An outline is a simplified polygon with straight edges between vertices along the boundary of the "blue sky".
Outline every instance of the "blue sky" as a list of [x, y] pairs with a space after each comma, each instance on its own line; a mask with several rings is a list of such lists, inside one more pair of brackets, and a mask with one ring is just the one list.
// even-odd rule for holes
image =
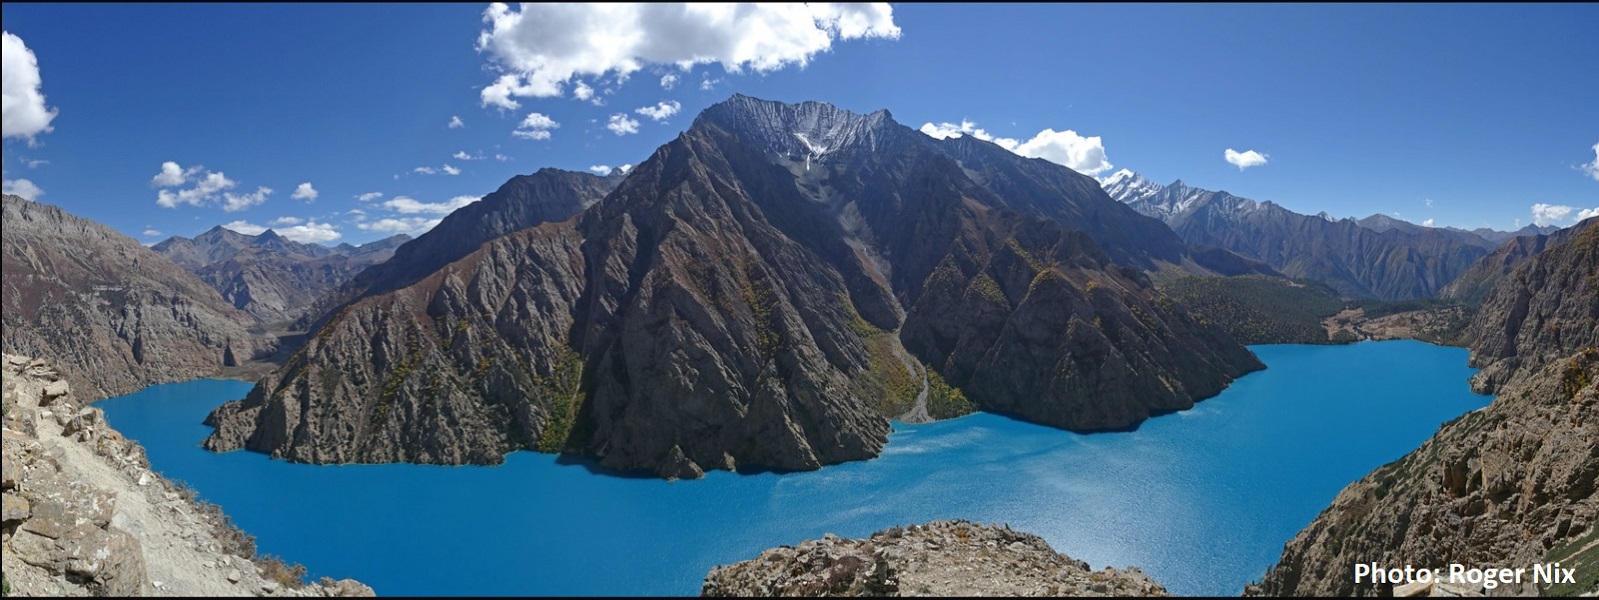
[[[1014, 148], [1103, 177], [1127, 167], [1163, 184], [1175, 179], [1308, 212], [1358, 217], [1380, 212], [1439, 225], [1512, 229], [1538, 220], [1563, 226], [1599, 206], [1599, 42], [1599, 5], [910, 5], [807, 11], [804, 7], [703, 14], [661, 7], [491, 7], [487, 5], [74, 5], [6, 3], [4, 184], [150, 243], [172, 235], [192, 236], [217, 224], [274, 227], [308, 241], [361, 243], [399, 231], [418, 232], [444, 212], [492, 191], [511, 176], [550, 166], [577, 170], [637, 163], [689, 125], [700, 110], [735, 93], [787, 101], [824, 100], [860, 113], [887, 107], [902, 124], [982, 131]], [[1265, 163], [1241, 168], [1223, 158], [1227, 149], [1262, 154]], [[24, 45], [37, 61], [37, 80], [31, 74]]]

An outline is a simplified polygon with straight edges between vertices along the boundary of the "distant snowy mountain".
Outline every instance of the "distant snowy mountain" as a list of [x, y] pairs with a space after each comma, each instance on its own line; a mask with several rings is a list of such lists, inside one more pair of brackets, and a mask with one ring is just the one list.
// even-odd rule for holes
[[1145, 199], [1159, 192], [1161, 187], [1138, 174], [1127, 169], [1121, 169], [1106, 177], [1098, 179], [1102, 187], [1112, 198], [1125, 203], [1129, 203]]

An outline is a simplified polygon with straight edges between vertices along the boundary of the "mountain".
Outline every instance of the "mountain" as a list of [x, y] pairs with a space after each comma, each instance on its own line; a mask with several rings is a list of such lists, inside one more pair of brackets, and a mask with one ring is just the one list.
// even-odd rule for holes
[[201, 280], [159, 254], [108, 227], [67, 213], [59, 208], [8, 195], [4, 197], [3, 276], [4, 352], [51, 358], [66, 370], [73, 386], [95, 400], [132, 392], [149, 385], [211, 375], [220, 368], [271, 350], [271, 342], [249, 331], [255, 319], [231, 306]]
[[[327, 320], [302, 350], [241, 400], [222, 405], [207, 420], [217, 428], [204, 444], [215, 451], [244, 447], [303, 462], [498, 463], [507, 451], [531, 448], [595, 457], [608, 470], [647, 470], [666, 477], [698, 477], [704, 468], [805, 469], [877, 456], [886, 440], [889, 416], [914, 415], [926, 403], [928, 365], [980, 407], [1059, 427], [1093, 430], [1129, 427], [1155, 413], [1186, 408], [1262, 364], [1220, 329], [1202, 324], [1154, 290], [1141, 269], [1115, 264], [1090, 235], [1011, 206], [1059, 215], [1107, 215], [1079, 206], [1108, 200], [1091, 179], [1059, 166], [975, 147], [946, 145], [894, 121], [886, 110], [860, 116], [816, 101], [793, 105], [736, 96], [704, 111], [688, 129], [629, 172], [614, 190], [574, 219], [506, 234], [410, 284], [355, 300]], [[1086, 197], [1046, 196], [1047, 189], [1093, 192]], [[1028, 194], [1003, 197], [978, 181]]]
[[587, 173], [544, 168], [532, 174], [513, 177], [494, 192], [447, 215], [431, 230], [396, 248], [391, 259], [359, 273], [333, 293], [327, 294], [295, 324], [297, 329], [312, 329], [351, 302], [367, 295], [388, 292], [410, 284], [469, 254], [487, 241], [543, 223], [564, 221], [591, 205], [615, 188], [622, 178], [620, 170], [603, 177]]
[[1536, 225], [1528, 225], [1514, 232], [1499, 231], [1488, 228], [1481, 228], [1473, 230], [1471, 232], [1493, 243], [1502, 243], [1512, 238], [1545, 235], [1549, 235], [1561, 229], [1560, 227], [1553, 225], [1540, 226]]
[[1440, 292], [1439, 297], [1444, 299], [1459, 300], [1473, 305], [1480, 304], [1499, 281], [1521, 263], [1538, 254], [1548, 247], [1561, 244], [1567, 241], [1580, 230], [1593, 226], [1595, 219], [1591, 218], [1570, 228], [1510, 238], [1475, 263], [1464, 273]]
[[198, 276], [233, 305], [265, 323], [280, 323], [300, 317], [323, 295], [333, 290], [369, 266], [386, 261], [400, 244], [410, 240], [409, 236], [401, 234], [359, 246], [344, 244], [334, 248], [289, 240], [270, 229], [258, 235], [243, 234], [218, 226], [191, 239], [175, 236], [152, 246], [154, 250]]
[[1599, 285], [1599, 229], [1590, 218], [1563, 243], [1552, 245], [1514, 268], [1487, 294], [1470, 328], [1472, 365], [1483, 369], [1472, 379], [1475, 390], [1498, 395], [1489, 406], [1448, 422], [1417, 450], [1346, 487], [1308, 527], [1285, 545], [1282, 557], [1255, 592], [1271, 595], [1392, 595], [1393, 585], [1354, 584], [1351, 568], [1358, 563], [1444, 567], [1448, 565], [1519, 566], [1556, 562], [1581, 574], [1574, 585], [1536, 586], [1528, 578], [1492, 591], [1517, 595], [1571, 595], [1599, 588], [1598, 505], [1593, 501], [1599, 474]]
[[1455, 228], [1445, 227], [1432, 227], [1416, 224], [1379, 213], [1355, 221], [1358, 225], [1380, 233], [1395, 229], [1415, 235], [1421, 235], [1430, 232], [1437, 232], [1463, 244], [1477, 246], [1490, 250], [1498, 246], [1498, 242], [1487, 239], [1475, 233]]
[[[1323, 282], [1344, 296], [1390, 300], [1431, 297], [1487, 252], [1485, 244], [1463, 242], [1456, 233], [1427, 228], [1394, 227], [1381, 232], [1363, 227], [1351, 219], [1332, 221], [1325, 217], [1297, 214], [1271, 202], [1261, 202], [1188, 186], [1180, 180], [1156, 190], [1147, 184], [1116, 186], [1135, 211], [1163, 220], [1189, 245], [1219, 247], [1268, 264], [1286, 276]], [[1132, 182], [1128, 176], [1117, 181]]]
[[1103, 190], [1113, 198], [1125, 203], [1131, 203], [1147, 199], [1161, 192], [1161, 186], [1128, 169], [1120, 169], [1111, 175], [1099, 180]]

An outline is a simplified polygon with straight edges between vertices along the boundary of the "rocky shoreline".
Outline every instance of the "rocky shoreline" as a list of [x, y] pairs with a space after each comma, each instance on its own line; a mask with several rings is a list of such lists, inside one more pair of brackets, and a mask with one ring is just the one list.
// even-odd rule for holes
[[3, 389], [3, 503], [0, 562], [8, 595], [47, 596], [374, 596], [372, 588], [350, 579], [303, 583], [300, 572], [278, 560], [256, 556], [252, 538], [237, 530], [215, 506], [196, 501], [192, 492], [152, 471], [143, 447], [109, 427], [101, 409], [81, 403], [63, 374], [43, 360], [9, 354], [0, 359], [0, 385]]
[[704, 596], [1168, 596], [1166, 589], [1137, 568], [1092, 570], [1087, 563], [1054, 551], [1043, 538], [1001, 525], [984, 525], [962, 520], [937, 520], [924, 524], [889, 528], [864, 539], [844, 539], [828, 533], [822, 539], [766, 550], [753, 559], [713, 568], [705, 579], [700, 595]]

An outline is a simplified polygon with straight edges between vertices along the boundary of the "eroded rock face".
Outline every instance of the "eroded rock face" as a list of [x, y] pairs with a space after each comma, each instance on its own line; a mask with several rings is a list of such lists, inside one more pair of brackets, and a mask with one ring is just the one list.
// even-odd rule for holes
[[[1539, 253], [1503, 278], [1483, 304], [1471, 328], [1473, 364], [1484, 368], [1472, 381], [1478, 389], [1498, 393], [1492, 405], [1447, 423], [1419, 449], [1346, 487], [1328, 508], [1289, 543], [1258, 591], [1271, 595], [1388, 595], [1394, 586], [1353, 583], [1353, 564], [1374, 562], [1390, 566], [1446, 567], [1450, 564], [1521, 567], [1549, 560], [1564, 560], [1567, 566], [1599, 563], [1594, 552], [1566, 555], [1574, 540], [1592, 540], [1599, 523], [1599, 501], [1595, 500], [1599, 463], [1599, 346], [1594, 318], [1599, 308], [1599, 227], [1589, 226], [1566, 242]], [[1521, 586], [1500, 587], [1495, 593], [1540, 593], [1529, 580]]]
[[706, 577], [700, 595], [709, 597], [836, 596], [1167, 596], [1167, 591], [1137, 568], [1091, 570], [1088, 564], [1056, 552], [1040, 537], [999, 526], [983, 525], [960, 520], [898, 527], [878, 532], [866, 539], [842, 539], [829, 533], [822, 539], [767, 550], [752, 560], [714, 567]]
[[[1087, 235], [1045, 215], [1020, 212], [967, 173], [985, 163], [963, 164], [935, 140], [894, 122], [883, 112], [860, 116], [820, 103], [789, 105], [737, 96], [703, 113], [691, 128], [630, 172], [609, 195], [571, 220], [508, 234], [407, 285], [351, 303], [312, 336], [305, 349], [242, 400], [219, 408], [208, 421], [218, 428], [205, 445], [216, 450], [246, 448], [307, 462], [498, 463], [505, 451], [535, 449], [595, 456], [607, 469], [651, 471], [665, 477], [696, 476], [705, 469], [805, 469], [876, 456], [887, 439], [887, 419], [910, 410], [926, 386], [919, 361], [931, 365], [982, 407], [1064, 427], [1094, 430], [1129, 426], [1158, 411], [1186, 408], [1261, 364], [1220, 329], [1198, 323], [1154, 290], [1142, 272], [1117, 264]], [[1035, 210], [1049, 196], [1062, 203], [1105, 204], [1132, 215], [1093, 185], [1065, 185], [1076, 173], [1033, 160], [1005, 177], [1009, 191], [1029, 189]], [[1098, 194], [1084, 199], [1062, 195], [1079, 186]], [[398, 254], [383, 270], [409, 269]], [[1051, 178], [1028, 178], [1042, 168]]]
[[373, 595], [370, 588], [351, 580], [306, 585], [280, 581], [253, 561], [253, 543], [242, 549], [237, 532], [218, 522], [226, 517], [196, 505], [181, 489], [151, 471], [142, 447], [108, 427], [99, 408], [83, 405], [50, 364], [10, 354], [0, 359], [0, 386], [5, 413], [0, 437], [4, 457], [0, 467], [0, 562], [12, 594], [32, 596], [135, 596], [158, 595], [217, 596], [274, 595], [278, 596]]
[[129, 393], [152, 384], [184, 380], [213, 374], [223, 365], [226, 353], [245, 358], [271, 350], [272, 341], [248, 330], [254, 319], [232, 307], [202, 281], [134, 240], [97, 223], [74, 216], [56, 207], [5, 195], [1, 246], [3, 250], [3, 295], [4, 351], [50, 358], [84, 397], [99, 399]]

